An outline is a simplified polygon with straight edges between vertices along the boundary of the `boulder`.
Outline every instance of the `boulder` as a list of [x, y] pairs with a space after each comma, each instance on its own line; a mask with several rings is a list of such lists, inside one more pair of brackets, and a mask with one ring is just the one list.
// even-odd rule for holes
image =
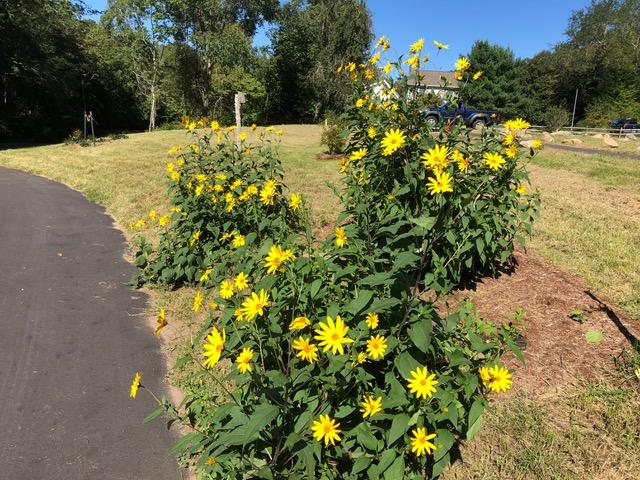
[[637, 138], [635, 134], [628, 134], [624, 136], [626, 137], [625, 138], [629, 139], [630, 140], [636, 140]]
[[612, 139], [610, 135], [606, 134], [605, 134], [602, 139], [602, 143], [604, 147], [605, 146], [612, 148], [616, 148], [620, 146], [619, 145], [616, 141]]
[[603, 134], [599, 133], [592, 135], [592, 138], [601, 139], [603, 136]]
[[576, 138], [569, 138], [571, 139], [566, 139], [562, 141], [563, 144], [576, 145], [582, 144], [583, 142], [583, 141]]
[[555, 141], [554, 137], [550, 134], [544, 130], [542, 140], [545, 142], [549, 143], [553, 143]]
[[571, 132], [563, 131], [554, 131], [556, 132], [552, 132], [551, 135], [556, 136], [560, 136], [571, 135]]

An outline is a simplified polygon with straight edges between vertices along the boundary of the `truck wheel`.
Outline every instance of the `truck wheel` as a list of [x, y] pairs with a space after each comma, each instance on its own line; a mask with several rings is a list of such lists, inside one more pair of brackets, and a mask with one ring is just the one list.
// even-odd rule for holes
[[437, 125], [438, 121], [437, 117], [433, 116], [428, 116], [426, 119], [426, 124], [431, 127], [435, 127]]
[[473, 129], [482, 128], [486, 128], [487, 124], [486, 120], [481, 118], [473, 120], [472, 125], [471, 125]]

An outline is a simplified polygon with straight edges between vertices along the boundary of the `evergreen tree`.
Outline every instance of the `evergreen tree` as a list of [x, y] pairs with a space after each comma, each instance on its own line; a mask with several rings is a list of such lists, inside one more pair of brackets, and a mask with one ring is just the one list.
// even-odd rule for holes
[[477, 41], [473, 45], [468, 57], [474, 70], [479, 70], [483, 71], [482, 79], [464, 84], [461, 88], [461, 96], [466, 103], [476, 108], [499, 110], [506, 118], [521, 117], [531, 110], [530, 102], [526, 94], [524, 80], [526, 76], [525, 62], [516, 58], [510, 49], [491, 44], [487, 41]]

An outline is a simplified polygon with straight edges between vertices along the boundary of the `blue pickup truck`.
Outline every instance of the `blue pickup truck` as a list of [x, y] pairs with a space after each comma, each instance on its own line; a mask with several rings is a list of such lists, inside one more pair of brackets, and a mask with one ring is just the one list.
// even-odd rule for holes
[[423, 111], [425, 121], [428, 125], [435, 126], [441, 121], [448, 123], [459, 120], [463, 121], [466, 126], [471, 128], [484, 127], [499, 123], [501, 120], [501, 116], [499, 112], [490, 110], [479, 110], [467, 108], [461, 100], [456, 105], [452, 105], [447, 102], [437, 108], [428, 109]]

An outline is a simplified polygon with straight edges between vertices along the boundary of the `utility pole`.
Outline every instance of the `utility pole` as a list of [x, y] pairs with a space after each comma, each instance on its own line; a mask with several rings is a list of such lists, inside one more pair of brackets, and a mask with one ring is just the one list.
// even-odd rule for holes
[[578, 95], [578, 89], [576, 89], [576, 93], [575, 95], [573, 111], [572, 118], [571, 126], [571, 130], [573, 130], [575, 117], [577, 103]]

